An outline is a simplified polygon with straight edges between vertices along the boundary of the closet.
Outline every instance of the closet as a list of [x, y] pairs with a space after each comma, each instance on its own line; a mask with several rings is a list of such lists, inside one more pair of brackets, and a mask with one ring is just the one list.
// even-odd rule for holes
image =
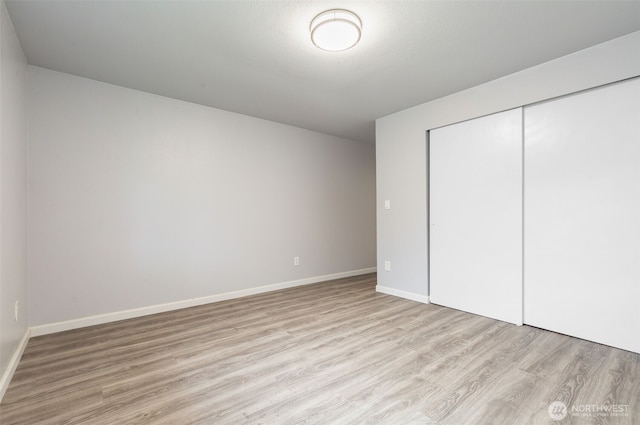
[[640, 79], [637, 78], [429, 131], [430, 300], [434, 303], [518, 324], [527, 324], [640, 353]]
[[530, 106], [525, 109], [525, 162], [524, 231], [525, 273], [524, 322], [531, 325], [633, 351], [640, 352], [640, 78]]
[[522, 111], [517, 109], [492, 115], [433, 130], [429, 134], [430, 177], [430, 302], [517, 324], [522, 323]]

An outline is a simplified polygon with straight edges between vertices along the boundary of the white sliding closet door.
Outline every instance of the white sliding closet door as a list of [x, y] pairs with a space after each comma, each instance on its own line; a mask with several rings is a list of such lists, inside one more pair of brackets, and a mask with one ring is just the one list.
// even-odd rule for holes
[[434, 303], [517, 324], [522, 323], [522, 108], [508, 111], [432, 130], [429, 137], [430, 243], [430, 300]]
[[640, 353], [640, 80], [636, 79], [546, 102], [525, 108], [525, 300], [524, 313], [525, 323]]

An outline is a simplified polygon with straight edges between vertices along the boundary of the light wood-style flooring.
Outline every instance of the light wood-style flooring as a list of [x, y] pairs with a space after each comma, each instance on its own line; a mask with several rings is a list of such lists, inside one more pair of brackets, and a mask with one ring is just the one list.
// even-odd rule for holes
[[[640, 355], [527, 326], [522, 327], [434, 305], [427, 305], [375, 292], [376, 274], [372, 274], [305, 286], [35, 338], [31, 339], [0, 407], [0, 425], [74, 424], [230, 424], [391, 424], [640, 424]], [[552, 420], [547, 409], [552, 401], [563, 401], [569, 409], [563, 421]], [[616, 406], [617, 416], [584, 412], [601, 405]]]

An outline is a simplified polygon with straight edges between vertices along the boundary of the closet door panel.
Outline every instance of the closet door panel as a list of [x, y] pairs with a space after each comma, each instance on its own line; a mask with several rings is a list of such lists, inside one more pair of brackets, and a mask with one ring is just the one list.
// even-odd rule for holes
[[522, 110], [520, 108], [433, 130], [429, 136], [430, 212], [430, 300], [434, 303], [517, 324], [522, 324]]
[[636, 79], [554, 100], [525, 108], [525, 244], [524, 317], [527, 324], [633, 351], [640, 352], [640, 80]]

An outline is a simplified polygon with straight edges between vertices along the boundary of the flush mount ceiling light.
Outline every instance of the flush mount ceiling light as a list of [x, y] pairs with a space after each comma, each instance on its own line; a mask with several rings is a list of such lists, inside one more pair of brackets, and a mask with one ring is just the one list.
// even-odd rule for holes
[[355, 14], [347, 10], [339, 9], [332, 9], [321, 13], [312, 20], [310, 27], [311, 39], [314, 44], [321, 49], [334, 52], [346, 50], [356, 45], [360, 41], [362, 24], [360, 18]]

